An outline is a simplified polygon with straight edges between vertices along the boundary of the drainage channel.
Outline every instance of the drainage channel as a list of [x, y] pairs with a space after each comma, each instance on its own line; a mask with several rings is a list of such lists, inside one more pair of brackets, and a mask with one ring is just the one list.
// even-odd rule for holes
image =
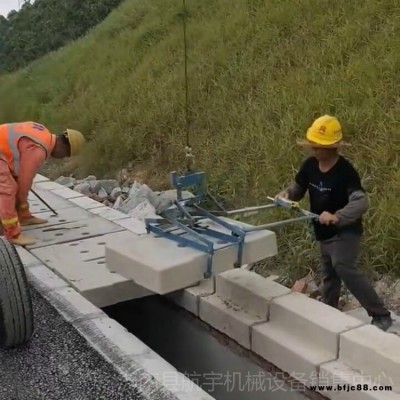
[[103, 311], [111, 318], [115, 319], [129, 331], [176, 368], [180, 372], [217, 400], [248, 400], [250, 395], [252, 400], [299, 400], [323, 398], [316, 393], [309, 397], [304, 392], [296, 390], [295, 386], [280, 379], [274, 374], [269, 373], [247, 357], [236, 351], [222, 339], [222, 335], [212, 334], [209, 327], [183, 309], [161, 296], [150, 296], [104, 308]]

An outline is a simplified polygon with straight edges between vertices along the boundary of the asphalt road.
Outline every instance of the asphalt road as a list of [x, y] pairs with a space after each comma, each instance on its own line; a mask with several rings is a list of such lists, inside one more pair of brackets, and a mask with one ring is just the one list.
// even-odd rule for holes
[[29, 344], [19, 348], [0, 352], [0, 400], [144, 400], [132, 385], [126, 381], [94, 350], [84, 340], [37, 292], [32, 292], [35, 317], [35, 336]]

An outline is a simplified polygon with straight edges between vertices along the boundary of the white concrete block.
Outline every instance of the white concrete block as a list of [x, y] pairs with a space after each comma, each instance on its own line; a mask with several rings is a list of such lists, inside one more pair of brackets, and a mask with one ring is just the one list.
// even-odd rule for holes
[[98, 207], [104, 207], [104, 205], [103, 204], [88, 197], [84, 196], [81, 197], [71, 198], [70, 197], [69, 201], [74, 204], [78, 206], [87, 210]]
[[[362, 375], [357, 371], [337, 361], [333, 361], [326, 364], [321, 365], [319, 375], [319, 381], [318, 385], [321, 386], [319, 393], [333, 400], [396, 400], [400, 398], [400, 393], [392, 390], [386, 390], [385, 386], [380, 379], [374, 379], [370, 376]], [[326, 386], [331, 387], [329, 390]]]
[[53, 193], [63, 198], [68, 199], [80, 197], [84, 197], [82, 196], [84, 195], [76, 191], [66, 187], [63, 187], [58, 189], [52, 190]]
[[[266, 230], [261, 230], [247, 233], [243, 250], [243, 254], [241, 266], [254, 263], [266, 258], [275, 256], [278, 252], [276, 236], [275, 232]], [[220, 232], [231, 235], [230, 231], [218, 224], [217, 224], [210, 220], [205, 220], [201, 225]], [[238, 221], [223, 217], [222, 219], [234, 226], [245, 228], [250, 228], [251, 225]], [[226, 246], [228, 244], [217, 240], [216, 243]]]
[[[46, 190], [39, 189], [34, 191], [49, 205], [56, 211], [73, 207], [73, 205], [67, 200], [61, 197], [56, 195], [50, 191]], [[28, 199], [30, 210], [33, 214], [35, 214], [49, 211], [49, 209], [42, 201], [38, 199], [38, 197], [31, 192], [29, 192]]]
[[[202, 280], [207, 269], [207, 253], [188, 247], [181, 247], [174, 241], [164, 238], [159, 238], [149, 235], [139, 237], [134, 241], [123, 241], [106, 246], [106, 258], [108, 267], [127, 278], [132, 279], [140, 285], [159, 294], [165, 294], [195, 285]], [[260, 231], [249, 234], [245, 239], [243, 263], [255, 262], [272, 255], [276, 254], [276, 238], [274, 232], [264, 231]], [[215, 252], [213, 258], [213, 275], [232, 269], [237, 260], [237, 248], [214, 239]]]
[[272, 299], [291, 293], [290, 289], [271, 280], [267, 280], [260, 275], [251, 271], [240, 269], [233, 269], [219, 274], [216, 278], [216, 295], [235, 304], [253, 315], [265, 318], [267, 318], [269, 309], [269, 305]]
[[251, 348], [250, 327], [253, 325], [265, 321], [266, 317], [255, 316], [248, 313], [239, 307], [215, 295], [199, 298], [199, 317], [204, 321], [219, 331], [225, 334], [247, 349]]
[[22, 231], [28, 231], [41, 228], [53, 227], [59, 225], [67, 223], [76, 222], [87, 219], [92, 217], [92, 214], [85, 210], [76, 206], [76, 207], [67, 208], [56, 211], [58, 215], [54, 215], [51, 211], [39, 212], [41, 213], [37, 216], [48, 220], [48, 222], [44, 224], [38, 225], [22, 226]]
[[277, 298], [272, 301], [270, 307], [270, 321], [275, 321], [284, 329], [290, 330], [294, 334], [298, 335], [306, 340], [312, 340], [314, 347], [327, 349], [331, 353], [336, 355], [338, 352], [338, 341], [339, 334], [346, 331], [363, 325], [363, 323], [357, 319], [347, 315], [336, 309], [316, 300], [312, 299], [305, 295], [300, 293], [294, 292], [287, 296]]
[[54, 190], [66, 188], [64, 186], [56, 182], [48, 180], [49, 181], [34, 182], [32, 186], [32, 189], [36, 191], [37, 190], [47, 190], [51, 191]]
[[392, 384], [396, 389], [400, 391], [400, 337], [383, 331], [376, 327], [371, 325], [366, 325], [344, 333], [340, 337], [340, 361], [349, 366], [373, 378], [380, 376], [382, 384]]
[[115, 223], [129, 231], [138, 235], [147, 235], [146, 226], [144, 222], [128, 216], [130, 218], [117, 220], [116, 219]]
[[252, 350], [267, 360], [297, 379], [302, 378], [302, 382], [308, 385], [314, 383], [311, 378], [317, 376], [318, 368], [321, 363], [327, 362], [337, 359], [339, 350], [339, 334], [353, 328], [359, 327], [363, 323], [325, 304], [309, 298], [305, 294], [293, 293], [288, 295], [276, 298], [270, 303], [270, 315], [267, 323], [252, 328]]
[[305, 340], [304, 337], [294, 333], [289, 329], [281, 327], [278, 322], [272, 322], [270, 321], [251, 328], [252, 332], [251, 350], [290, 375], [302, 383], [308, 386], [316, 383], [317, 371], [318, 366], [322, 363], [336, 359], [336, 355], [328, 349], [314, 346], [312, 338], [312, 329], [308, 330], [309, 340]]
[[99, 237], [109, 233], [122, 231], [122, 228], [108, 221], [94, 215], [88, 219], [84, 219], [77, 222], [67, 223], [51, 227], [32, 229], [29, 232], [29, 236], [37, 240], [37, 244], [26, 246], [27, 249], [32, 249], [75, 241], [86, 238]]
[[170, 299], [177, 304], [188, 311], [197, 316], [199, 315], [199, 301], [200, 297], [205, 297], [210, 295], [215, 292], [215, 277], [210, 277], [212, 278], [202, 280], [198, 285], [165, 295]]
[[137, 298], [152, 295], [153, 293], [137, 285], [132, 281], [110, 271], [106, 266], [104, 258], [106, 244], [118, 241], [127, 236], [135, 238], [136, 236], [128, 232], [119, 232], [108, 234], [103, 236], [34, 249], [31, 250], [34, 255], [68, 282], [80, 293], [87, 299], [92, 302], [98, 307], [102, 307]]
[[103, 206], [105, 207], [98, 207], [89, 209], [89, 212], [93, 214], [114, 222], [114, 221], [128, 219], [130, 218], [129, 215], [123, 213], [119, 211], [113, 209], [109, 207]]
[[50, 180], [46, 177], [42, 175], [38, 174], [36, 174], [33, 180], [33, 183], [36, 183], [49, 181]]

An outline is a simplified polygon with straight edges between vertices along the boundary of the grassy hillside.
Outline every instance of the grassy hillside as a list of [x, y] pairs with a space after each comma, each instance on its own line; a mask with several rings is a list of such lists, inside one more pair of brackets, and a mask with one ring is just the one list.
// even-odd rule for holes
[[[231, 205], [239, 206], [265, 203], [266, 196], [274, 195], [289, 182], [304, 155], [295, 144], [315, 117], [327, 113], [338, 115], [343, 125], [346, 138], [355, 145], [346, 152], [360, 172], [371, 199], [371, 208], [366, 219], [365, 269], [400, 273], [399, 253], [400, 191], [399, 153], [400, 149], [400, 73], [400, 8], [397, 0], [264, 0], [187, 0], [188, 11], [189, 90], [192, 142], [198, 168], [210, 173], [212, 191]], [[0, 78], [0, 121], [29, 119], [40, 121], [57, 131], [66, 125], [82, 129], [93, 142], [78, 167], [81, 174], [109, 175], [129, 162], [150, 172], [152, 185], [168, 186], [169, 171], [183, 168], [185, 139], [182, 10], [182, 0], [131, 0], [126, 2], [85, 38], [33, 64], [21, 72]], [[316, 265], [309, 228], [303, 225], [284, 229], [279, 233], [280, 255], [276, 260], [278, 268], [288, 267], [300, 276]], [[267, 213], [259, 222], [270, 220]]]

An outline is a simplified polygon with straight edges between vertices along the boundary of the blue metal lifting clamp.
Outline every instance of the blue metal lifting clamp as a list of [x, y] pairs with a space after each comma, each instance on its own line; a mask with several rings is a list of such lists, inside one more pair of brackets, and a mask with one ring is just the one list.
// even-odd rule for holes
[[[205, 252], [207, 256], [207, 269], [203, 277], [208, 278], [212, 276], [214, 248], [215, 242], [209, 239], [216, 239], [219, 244], [226, 244], [226, 247], [236, 245], [238, 252], [237, 260], [233, 267], [238, 268], [242, 265], [244, 242], [247, 233], [256, 231], [276, 228], [296, 222], [319, 219], [317, 215], [300, 208], [298, 203], [279, 198], [267, 198], [273, 202], [270, 204], [228, 211], [209, 193], [206, 187], [206, 174], [202, 172], [189, 172], [184, 175], [179, 176], [176, 172], [172, 172], [171, 177], [172, 184], [177, 190], [177, 199], [171, 207], [163, 213], [160, 218], [145, 219], [147, 233], [151, 232], [158, 236], [177, 242], [180, 247], [190, 247]], [[279, 206], [288, 209], [293, 209], [300, 212], [303, 216], [257, 226], [241, 227], [230, 223], [219, 217], [256, 212]], [[204, 223], [208, 219], [230, 231], [230, 235], [210, 228]], [[218, 207], [218, 210], [210, 212], [205, 210], [201, 205], [208, 198]], [[194, 188], [194, 197], [183, 198], [183, 190]]]
[[[226, 244], [226, 246], [238, 245], [238, 256], [234, 267], [240, 267], [242, 263], [243, 249], [246, 232], [240, 227], [233, 225], [209, 212], [200, 206], [208, 198], [212, 200], [217, 206], [223, 215], [228, 212], [211, 196], [206, 187], [206, 174], [203, 172], [190, 172], [184, 175], [179, 176], [176, 172], [172, 172], [171, 177], [172, 184], [177, 190], [177, 200], [174, 205], [162, 214], [161, 218], [145, 219], [147, 233], [151, 232], [159, 237], [163, 237], [177, 242], [180, 247], [190, 247], [207, 253], [207, 269], [203, 277], [208, 278], [212, 276], [214, 248], [215, 240], [220, 244]], [[231, 235], [209, 228], [205, 223], [206, 218], [210, 220], [230, 231]], [[189, 198], [183, 198], [183, 190], [193, 188], [194, 196]]]

